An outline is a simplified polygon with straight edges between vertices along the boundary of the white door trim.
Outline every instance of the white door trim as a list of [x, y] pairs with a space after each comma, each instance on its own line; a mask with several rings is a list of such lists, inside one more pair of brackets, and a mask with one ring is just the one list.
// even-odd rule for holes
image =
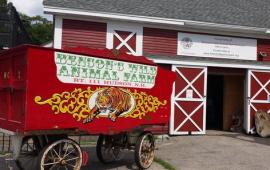
[[[222, 63], [207, 61], [181, 61], [180, 59], [173, 59], [173, 58], [169, 60], [170, 59], [154, 59], [148, 58], [150, 59], [156, 63], [161, 64], [169, 64], [182, 65], [197, 66], [214, 67], [231, 68], [239, 68], [248, 69], [265, 70], [270, 70], [270, 64], [255, 65], [252, 63], [232, 63], [226, 62], [228, 63]], [[175, 57], [177, 58], [177, 56]]]
[[55, 20], [54, 23], [55, 21], [54, 32], [54, 36], [53, 47], [57, 49], [61, 49], [62, 47], [62, 34], [63, 30], [62, 32], [63, 24], [63, 18], [60, 16], [56, 15], [54, 19]]
[[[270, 71], [268, 70], [256, 70], [250, 69], [247, 71], [247, 75], [246, 92], [246, 103], [245, 110], [246, 108], [245, 117], [245, 125], [244, 123], [245, 129], [247, 134], [252, 134], [256, 133], [254, 128], [251, 128], [250, 123], [250, 119], [251, 108], [257, 111], [257, 108], [252, 104], [257, 103], [268, 103], [268, 101], [262, 100], [254, 100], [258, 95], [258, 94], [264, 90], [269, 96], [270, 94], [270, 93], [265, 87], [270, 84], [270, 80], [263, 84], [253, 73], [254, 72], [259, 72], [270, 73]], [[251, 80], [252, 76], [254, 78], [256, 82], [260, 85], [260, 89], [253, 95], [255, 96], [251, 96]], [[267, 111], [270, 112], [270, 110]]]
[[[175, 88], [175, 81], [173, 85], [173, 90], [171, 98], [171, 106], [170, 127], [170, 134], [173, 135], [184, 135], [189, 134], [189, 132], [178, 132], [178, 131], [189, 119], [192, 123], [199, 131], [193, 132], [190, 133], [192, 134], [205, 134], [206, 130], [206, 102], [207, 82], [207, 67], [197, 67], [185, 65], [173, 65], [172, 67], [172, 71], [176, 72], [187, 82], [187, 86], [177, 94], [176, 95]], [[177, 67], [188, 68], [198, 68], [203, 70], [194, 78], [194, 79], [189, 82], [185, 77], [177, 68]], [[178, 104], [177, 105], [176, 101], [201, 101], [202, 103], [195, 108], [190, 114], [187, 114], [185, 110]], [[191, 118], [202, 106], [203, 108], [203, 128], [201, 129]], [[175, 114], [175, 106], [177, 106], [183, 113], [186, 117], [184, 121], [180, 123], [181, 124], [176, 127], [174, 126]], [[204, 75], [204, 90], [203, 95], [200, 95], [198, 91], [194, 88], [193, 84], [203, 73]], [[192, 88], [199, 97], [200, 98], [195, 98], [189, 99], [181, 97], [182, 98], [178, 97], [187, 89], [191, 87]]]

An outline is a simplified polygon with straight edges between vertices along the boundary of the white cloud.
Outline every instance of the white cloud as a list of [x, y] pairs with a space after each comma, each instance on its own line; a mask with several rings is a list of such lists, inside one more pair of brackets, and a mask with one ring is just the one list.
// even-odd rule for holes
[[27, 15], [30, 16], [40, 15], [45, 17], [51, 20], [52, 19], [51, 15], [45, 15], [43, 9], [43, 0], [8, 0], [8, 2], [12, 2], [15, 7], [16, 7], [17, 11], [18, 11]]

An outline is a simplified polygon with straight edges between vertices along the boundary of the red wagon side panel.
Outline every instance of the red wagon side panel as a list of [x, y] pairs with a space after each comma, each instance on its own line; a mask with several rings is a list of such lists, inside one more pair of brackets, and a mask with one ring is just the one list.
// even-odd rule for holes
[[17, 48], [19, 49], [10, 50], [9, 52], [5, 52], [0, 55], [0, 76], [1, 74], [0, 81], [0, 128], [15, 132], [18, 131], [23, 131], [24, 122], [25, 104], [25, 98], [26, 82], [25, 78], [26, 68], [26, 48]]
[[[87, 54], [74, 52], [75, 54], [65, 51], [49, 49], [45, 49], [36, 47], [29, 47], [27, 58], [27, 76], [25, 127], [24, 131], [29, 132], [47, 130], [58, 130], [69, 129], [87, 132], [91, 134], [110, 134], [129, 131], [143, 126], [154, 125], [160, 125], [164, 126], [168, 124], [170, 109], [170, 99], [172, 87], [172, 83], [174, 79], [174, 73], [161, 68], [143, 57], [134, 57], [124, 54], [115, 54], [108, 50], [88, 50]], [[122, 85], [115, 86], [110, 84], [106, 85], [97, 85], [92, 79], [86, 79], [92, 83], [81, 83], [83, 80], [79, 78], [72, 79], [72, 83], [59, 79], [58, 65], [56, 63], [56, 53], [73, 56], [76, 55], [83, 57], [89, 56], [93, 59], [103, 59], [106, 61], [129, 62], [125, 65], [131, 68], [132, 64], [141, 64], [142, 68], [157, 68], [157, 74], [152, 88], [144, 83], [134, 83], [131, 87], [127, 81], [128, 86]], [[111, 99], [111, 93], [114, 94], [113, 100], [119, 99], [120, 103], [124, 103], [126, 98], [129, 103], [118, 105], [114, 104], [114, 108], [110, 106], [106, 111], [101, 112], [90, 122], [90, 116], [96, 105], [98, 99], [104, 99], [104, 95], [108, 95], [107, 99]], [[113, 115], [112, 112], [116, 113], [117, 110], [119, 114], [115, 121], [107, 115]], [[141, 73], [146, 75], [147, 71], [142, 69]], [[127, 69], [123, 70], [127, 74]], [[81, 49], [82, 52], [87, 49]], [[142, 81], [144, 77], [140, 77]], [[166, 76], [166, 81], [163, 80]], [[78, 72], [74, 71], [74, 74]]]

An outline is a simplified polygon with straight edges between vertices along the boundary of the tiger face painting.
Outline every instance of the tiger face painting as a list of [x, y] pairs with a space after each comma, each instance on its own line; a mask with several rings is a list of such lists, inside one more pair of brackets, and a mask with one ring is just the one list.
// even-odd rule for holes
[[105, 113], [108, 114], [109, 119], [115, 122], [118, 117], [123, 113], [128, 111], [132, 107], [131, 102], [131, 95], [128, 93], [118, 88], [112, 87], [108, 87], [110, 88], [106, 88], [99, 92], [98, 93], [95, 101], [95, 105], [91, 110], [89, 114], [90, 121], [92, 121], [95, 117], [101, 113]]

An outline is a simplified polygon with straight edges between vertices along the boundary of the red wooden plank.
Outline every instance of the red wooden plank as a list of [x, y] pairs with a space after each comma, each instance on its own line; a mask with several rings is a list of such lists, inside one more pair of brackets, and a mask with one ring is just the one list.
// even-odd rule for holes
[[74, 47], [79, 47], [79, 46], [95, 48], [106, 48], [106, 38], [107, 24], [105, 23], [93, 22], [64, 19], [63, 22], [62, 46], [63, 49], [68, 49]]
[[[270, 40], [262, 39], [258, 39], [257, 43], [257, 47], [258, 59], [260, 61], [270, 61]], [[260, 54], [260, 52], [266, 53], [267, 55], [266, 57], [262, 57]]]
[[169, 54], [176, 55], [177, 53], [177, 31], [173, 30], [160, 29], [154, 28], [150, 28], [144, 27], [143, 34], [144, 34], [143, 39], [143, 51], [144, 53], [155, 54]]

